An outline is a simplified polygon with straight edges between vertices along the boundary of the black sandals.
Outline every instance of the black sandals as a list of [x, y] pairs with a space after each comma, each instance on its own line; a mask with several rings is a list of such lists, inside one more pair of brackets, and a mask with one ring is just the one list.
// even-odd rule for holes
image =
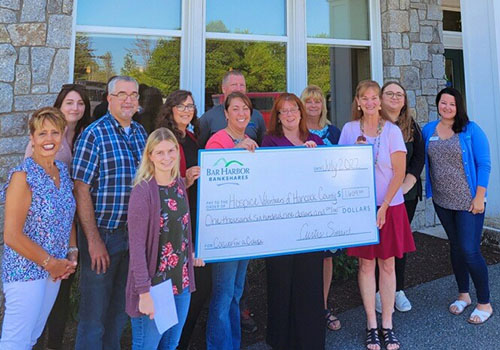
[[400, 344], [401, 345], [399, 341], [396, 337], [394, 332], [392, 328], [381, 328], [383, 339], [384, 337], [384, 345], [387, 350], [388, 345], [396, 345], [398, 346], [395, 350], [400, 348]]
[[380, 350], [382, 349], [381, 344], [379, 337], [378, 330], [377, 328], [366, 329], [366, 349], [369, 350], [373, 350], [368, 346], [373, 345], [378, 345], [379, 349]]

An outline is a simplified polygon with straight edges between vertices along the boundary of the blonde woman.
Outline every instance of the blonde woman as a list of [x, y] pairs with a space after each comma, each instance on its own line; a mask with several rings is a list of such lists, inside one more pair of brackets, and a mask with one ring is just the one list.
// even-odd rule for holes
[[405, 178], [406, 158], [406, 149], [400, 128], [393, 124], [383, 112], [381, 106], [381, 89], [376, 81], [366, 80], [358, 84], [352, 107], [352, 121], [343, 126], [339, 144], [344, 145], [350, 145], [362, 143], [373, 145], [377, 212], [376, 223], [379, 230], [380, 243], [372, 245], [351, 248], [347, 250], [348, 255], [359, 257], [358, 282], [362, 299], [367, 318], [366, 341], [366, 349], [371, 350], [380, 350], [382, 346], [379, 337], [375, 307], [376, 282], [375, 273], [375, 267], [378, 263], [380, 274], [379, 280], [382, 309], [382, 325], [381, 332], [386, 350], [396, 350], [400, 348], [400, 343], [393, 330], [392, 314], [395, 298], [396, 283], [395, 272], [395, 257], [401, 258], [405, 253], [416, 250], [404, 203], [403, 193], [401, 187]]
[[45, 107], [35, 112], [29, 121], [30, 140], [33, 147], [32, 155], [10, 171], [6, 183], [0, 190], [0, 201], [5, 200], [5, 212], [4, 235], [5, 249], [2, 259], [2, 279], [5, 296], [5, 313], [0, 344], [0, 349], [5, 350], [32, 349], [41, 334], [50, 311], [57, 296], [61, 280], [66, 279], [76, 270], [77, 257], [74, 251], [76, 246], [76, 229], [74, 223], [74, 216], [76, 205], [73, 193], [73, 185], [64, 162], [55, 159], [60, 148], [67, 122], [60, 110], [50, 107]]
[[[190, 304], [190, 295], [195, 289], [193, 266], [204, 265], [201, 260], [194, 261], [188, 199], [185, 185], [179, 174], [179, 145], [173, 133], [165, 128], [159, 128], [150, 135], [147, 141], [140, 166], [137, 172], [129, 203], [128, 216], [130, 263], [126, 291], [126, 311], [131, 318], [132, 328], [132, 346], [133, 350], [146, 349], [176, 349]], [[157, 331], [154, 321], [155, 309], [150, 292], [150, 287], [171, 279], [179, 323], [162, 334]]]
[[[325, 145], [337, 145], [341, 132], [336, 126], [332, 125], [328, 119], [327, 112], [326, 99], [320, 87], [316, 85], [311, 84], [304, 89], [300, 97], [304, 105], [306, 113], [306, 122], [309, 132], [320, 137]], [[333, 276], [333, 262], [332, 257], [340, 253], [340, 250], [327, 250], [323, 262], [323, 280], [324, 306], [326, 323], [326, 327], [331, 330], [335, 331], [341, 328], [340, 320], [333, 314], [332, 310], [328, 308], [328, 297]]]
[[326, 99], [323, 92], [319, 86], [313, 85], [308, 85], [303, 91], [300, 98], [305, 107], [306, 115], [306, 120], [308, 131], [320, 137], [325, 145], [336, 145], [340, 137], [341, 131], [328, 120], [327, 112]]

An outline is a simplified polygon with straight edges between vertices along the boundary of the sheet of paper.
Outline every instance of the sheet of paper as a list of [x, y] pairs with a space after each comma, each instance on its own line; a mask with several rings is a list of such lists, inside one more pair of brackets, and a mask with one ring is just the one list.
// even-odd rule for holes
[[154, 319], [159, 333], [162, 334], [170, 328], [177, 324], [178, 320], [174, 297], [171, 280], [170, 279], [155, 286], [151, 287], [150, 292], [153, 300], [155, 312]]

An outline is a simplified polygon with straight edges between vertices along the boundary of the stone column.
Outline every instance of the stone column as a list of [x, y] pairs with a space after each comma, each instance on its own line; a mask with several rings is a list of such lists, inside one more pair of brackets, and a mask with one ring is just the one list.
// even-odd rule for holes
[[[393, 80], [398, 81], [407, 89], [408, 101], [414, 117], [418, 123], [422, 125], [437, 118], [437, 109], [435, 103], [435, 97], [438, 91], [446, 86], [445, 69], [441, 0], [381, 0], [384, 81]], [[427, 226], [434, 226], [437, 222], [431, 201], [424, 201], [419, 204], [412, 226], [416, 229]]]
[[[39, 108], [52, 105], [62, 85], [69, 81], [69, 59], [72, 34], [72, 24], [73, 0], [0, 0], [0, 186], [6, 182], [8, 170], [21, 161], [28, 141], [27, 121], [32, 112]], [[0, 233], [3, 234], [4, 208], [3, 203], [0, 207]], [[0, 234], [0, 244], [4, 243]]]

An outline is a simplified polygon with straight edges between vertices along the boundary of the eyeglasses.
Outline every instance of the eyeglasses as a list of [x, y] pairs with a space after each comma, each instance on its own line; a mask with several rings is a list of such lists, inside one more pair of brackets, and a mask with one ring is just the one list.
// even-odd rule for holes
[[184, 104], [179, 104], [174, 107], [178, 108], [176, 109], [181, 112], [186, 111], [194, 111], [194, 110], [196, 106], [194, 104], [182, 105]]
[[402, 93], [395, 93], [391, 91], [387, 91], [383, 93], [390, 98], [402, 99], [405, 95]]
[[109, 94], [112, 96], [117, 97], [117, 98], [120, 102], [124, 102], [129, 96], [132, 101], [135, 101], [139, 99], [139, 95], [137, 92], [133, 92], [130, 94], [125, 93], [127, 92], [120, 92], [116, 94]]
[[284, 115], [291, 114], [295, 113], [299, 111], [299, 108], [297, 107], [293, 108], [291, 108], [287, 110], [279, 110], [279, 113]]

